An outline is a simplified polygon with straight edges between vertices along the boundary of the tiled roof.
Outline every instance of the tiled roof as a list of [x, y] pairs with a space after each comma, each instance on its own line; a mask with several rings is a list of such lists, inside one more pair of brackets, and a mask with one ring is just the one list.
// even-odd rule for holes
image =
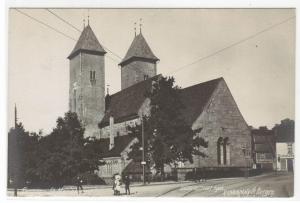
[[102, 158], [109, 157], [120, 157], [120, 155], [123, 151], [130, 143], [134, 138], [134, 137], [128, 135], [125, 135], [121, 136], [116, 136], [114, 139], [114, 146], [110, 151], [109, 149], [110, 139], [108, 138], [100, 139], [99, 148], [100, 146], [102, 154], [101, 156]]
[[78, 53], [78, 52], [83, 51], [88, 51], [100, 54], [105, 54], [106, 52], [101, 45], [97, 39], [94, 33], [89, 25], [87, 25], [82, 32], [74, 48], [71, 53], [68, 57], [70, 59]]
[[[136, 84], [117, 93], [110, 96], [110, 102], [109, 107], [102, 120], [99, 125], [101, 127], [107, 126], [109, 123], [109, 117], [113, 115], [115, 123], [121, 122], [137, 116], [138, 111], [145, 100], [146, 99], [145, 94], [146, 92], [151, 90], [152, 82], [154, 80], [161, 76], [159, 75], [154, 77]], [[180, 90], [180, 98], [184, 105], [182, 115], [187, 124], [191, 125], [195, 120], [202, 112], [204, 108], [215, 89], [219, 83], [224, 78], [220, 78], [205, 82], [192, 86], [185, 88]]]
[[185, 107], [183, 110], [182, 115], [187, 124], [190, 125], [199, 117], [203, 110], [205, 106], [209, 100], [220, 81], [224, 79], [222, 78], [219, 78], [212, 80], [182, 89], [180, 93], [181, 100], [183, 103]]
[[146, 98], [145, 94], [151, 90], [152, 85], [152, 81], [153, 81], [157, 79], [162, 75], [158, 75], [141, 82], [140, 82], [114, 94], [110, 96], [109, 105], [108, 109], [105, 114], [103, 118], [99, 124], [99, 127], [107, 126], [109, 124], [109, 120], [110, 116], [114, 116], [114, 122], [116, 123], [131, 119], [138, 116], [138, 112], [141, 106], [145, 100]]
[[264, 143], [266, 144], [255, 144], [254, 147], [254, 151], [257, 152], [264, 152], [273, 153], [272, 146], [270, 144]]
[[140, 33], [139, 35], [135, 36], [135, 37], [132, 43], [125, 56], [119, 65], [122, 65], [129, 60], [135, 57], [138, 58], [149, 59], [154, 61], [158, 61], [159, 59], [154, 55], [152, 51], [142, 34]]

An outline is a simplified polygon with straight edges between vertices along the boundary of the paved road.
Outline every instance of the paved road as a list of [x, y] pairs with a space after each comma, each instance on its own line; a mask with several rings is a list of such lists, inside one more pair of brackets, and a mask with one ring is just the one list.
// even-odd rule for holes
[[[281, 173], [283, 174], [268, 174], [254, 177], [244, 178], [233, 178], [209, 180], [206, 182], [170, 182], [161, 184], [157, 183], [144, 186], [140, 185], [134, 185], [130, 188], [132, 193], [130, 197], [225, 197], [288, 197], [293, 195], [293, 174]], [[112, 196], [112, 187], [102, 186], [86, 189], [83, 193], [77, 194], [76, 190], [72, 189], [66, 190], [23, 190], [18, 192], [18, 196], [92, 196], [103, 197]], [[8, 190], [8, 195], [10, 196], [14, 193]], [[122, 193], [121, 197], [128, 197], [128, 196]]]

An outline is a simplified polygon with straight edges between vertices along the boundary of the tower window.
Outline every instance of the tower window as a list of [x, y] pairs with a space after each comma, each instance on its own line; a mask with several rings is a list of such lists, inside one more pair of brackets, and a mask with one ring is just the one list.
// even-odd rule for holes
[[90, 71], [90, 81], [93, 86], [96, 82], [95, 75], [95, 71]]
[[146, 80], [150, 77], [148, 75], [144, 75], [144, 80]]

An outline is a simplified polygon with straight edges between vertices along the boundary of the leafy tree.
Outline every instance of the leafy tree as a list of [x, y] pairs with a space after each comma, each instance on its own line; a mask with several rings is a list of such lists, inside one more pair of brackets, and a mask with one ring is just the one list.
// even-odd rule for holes
[[[155, 167], [161, 174], [164, 178], [164, 164], [172, 164], [176, 166], [178, 162], [184, 162], [186, 161], [193, 162], [193, 155], [206, 156], [198, 150], [197, 150], [200, 146], [207, 147], [207, 143], [201, 137], [194, 138], [195, 134], [189, 125], [184, 121], [181, 113], [184, 112], [184, 106], [180, 99], [179, 94], [180, 88], [174, 85], [174, 77], [169, 78], [163, 77], [153, 85], [152, 91], [147, 93], [146, 97], [150, 98], [150, 116], [144, 115], [143, 118], [145, 142], [145, 154], [148, 165], [152, 162], [155, 164]], [[140, 149], [141, 145], [141, 124], [137, 124], [136, 126], [129, 126], [128, 129], [130, 135], [137, 138], [140, 141], [133, 145], [128, 157], [140, 162], [142, 158]]]
[[294, 120], [288, 119], [289, 118], [282, 120], [280, 124], [276, 124], [273, 128], [274, 134], [275, 132], [276, 140], [276, 141], [285, 142], [294, 142], [295, 137], [294, 133], [295, 125]]
[[38, 144], [38, 140], [40, 135], [35, 133], [30, 133], [26, 131], [21, 123], [17, 123], [16, 128], [11, 128], [8, 134], [8, 186], [14, 186], [21, 187], [25, 186], [27, 182], [33, 178], [32, 169], [36, 164], [35, 152]]
[[37, 156], [39, 161], [35, 170], [35, 173], [44, 187], [60, 187], [66, 184], [71, 184], [76, 176], [87, 172], [92, 173], [102, 164], [100, 161], [100, 155], [93, 146], [93, 140], [89, 138], [84, 138], [84, 129], [79, 121], [76, 113], [67, 112], [63, 118], [58, 118], [56, 128], [48, 135], [40, 139], [39, 143]]

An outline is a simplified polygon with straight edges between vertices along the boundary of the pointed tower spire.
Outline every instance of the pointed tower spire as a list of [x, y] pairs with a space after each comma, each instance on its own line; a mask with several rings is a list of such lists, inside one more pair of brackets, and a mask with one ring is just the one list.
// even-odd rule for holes
[[88, 26], [89, 24], [89, 16], [90, 18], [89, 13], [89, 8], [88, 11]]
[[99, 42], [97, 38], [91, 28], [90, 25], [87, 25], [82, 32], [74, 48], [71, 53], [68, 57], [68, 59], [70, 59], [77, 55], [80, 52], [87, 52], [102, 55], [106, 54], [106, 52], [102, 46]]
[[140, 33], [142, 33], [142, 18], [140, 18], [140, 25], [139, 23], [140, 29]]
[[121, 75], [121, 89], [124, 89], [144, 80], [155, 76], [157, 72], [157, 67], [156, 65], [159, 60], [154, 54], [145, 39], [141, 32], [141, 28], [142, 24], [140, 18], [140, 32], [137, 36], [135, 28], [135, 35], [134, 39], [129, 48], [125, 56], [119, 64], [122, 68]]
[[136, 21], [134, 24], [134, 28], [135, 38], [136, 36], [136, 23], [137, 25]]

